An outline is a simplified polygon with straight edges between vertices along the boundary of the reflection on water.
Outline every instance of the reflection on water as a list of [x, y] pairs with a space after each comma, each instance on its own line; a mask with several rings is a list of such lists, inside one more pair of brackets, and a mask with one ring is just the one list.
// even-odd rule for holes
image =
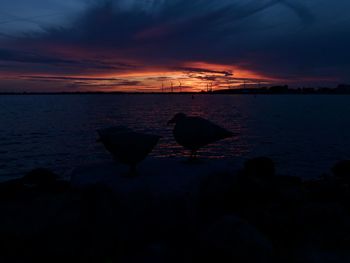
[[220, 142], [202, 149], [201, 155], [210, 158], [221, 158], [225, 157], [244, 158], [261, 155], [269, 156], [276, 160], [280, 172], [308, 176], [314, 176], [328, 169], [336, 160], [348, 158], [350, 154], [350, 124], [348, 115], [350, 111], [349, 96], [259, 96], [199, 95], [193, 100], [191, 95], [55, 95], [44, 96], [0, 96], [0, 175], [5, 176], [12, 176], [39, 166], [49, 167], [59, 172], [66, 172], [77, 165], [105, 160], [111, 158], [102, 146], [96, 143], [96, 129], [113, 125], [125, 125], [137, 130], [162, 135], [162, 139], [152, 154], [156, 158], [180, 156], [187, 153], [173, 140], [171, 127], [166, 126], [167, 121], [177, 112], [205, 117], [238, 134], [237, 138]]

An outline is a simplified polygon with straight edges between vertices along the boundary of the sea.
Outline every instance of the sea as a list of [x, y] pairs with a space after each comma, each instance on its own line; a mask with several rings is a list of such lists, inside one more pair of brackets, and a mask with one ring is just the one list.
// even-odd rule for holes
[[182, 94], [78, 94], [73, 95], [0, 95], [0, 181], [16, 178], [35, 168], [42, 167], [50, 169], [63, 176], [67, 175], [76, 167], [87, 164], [103, 162], [111, 160], [111, 156], [97, 140], [97, 129], [114, 126], [126, 126], [138, 131], [163, 136], [149, 158], [175, 158], [188, 156], [188, 152], [176, 143], [172, 134], [173, 127], [166, 124], [178, 111], [188, 115], [206, 118], [237, 134], [234, 138], [221, 141], [203, 148], [200, 153], [200, 158], [207, 160], [228, 158], [243, 161], [252, 157], [266, 156], [272, 158], [276, 164], [276, 169], [279, 174], [300, 176], [304, 178], [315, 178], [328, 173], [335, 162], [350, 158], [350, 96], [344, 95], [235, 95], [201, 94], [196, 95]]

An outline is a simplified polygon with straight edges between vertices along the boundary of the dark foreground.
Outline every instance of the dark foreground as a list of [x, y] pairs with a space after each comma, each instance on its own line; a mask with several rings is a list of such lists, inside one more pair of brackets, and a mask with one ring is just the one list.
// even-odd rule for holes
[[161, 193], [157, 189], [170, 189], [172, 182], [160, 188], [154, 187], [152, 180], [144, 180], [148, 185], [138, 183], [143, 175], [133, 178], [122, 178], [123, 186], [119, 190], [101, 182], [78, 185], [69, 181], [61, 181], [49, 171], [41, 169], [35, 170], [28, 174], [22, 179], [0, 184], [0, 262], [193, 262], [309, 262], [350, 262], [350, 162], [340, 162], [332, 168], [333, 175], [310, 181], [303, 181], [297, 177], [275, 175], [274, 163], [269, 158], [257, 158], [246, 162], [240, 171], [211, 171], [188, 182], [192, 185], [188, 190]]

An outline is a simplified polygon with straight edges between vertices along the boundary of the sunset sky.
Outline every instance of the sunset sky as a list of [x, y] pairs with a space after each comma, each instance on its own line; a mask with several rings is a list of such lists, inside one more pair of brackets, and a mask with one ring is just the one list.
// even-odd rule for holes
[[252, 85], [288, 84], [292, 86], [334, 86], [339, 83], [350, 83], [350, 15], [350, 1], [344, 0], [176, 0], [0, 0], [0, 91], [29, 91], [33, 92], [78, 91], [152, 91], [169, 90], [172, 85], [175, 90], [183, 91], [227, 88], [239, 87], [243, 82]]

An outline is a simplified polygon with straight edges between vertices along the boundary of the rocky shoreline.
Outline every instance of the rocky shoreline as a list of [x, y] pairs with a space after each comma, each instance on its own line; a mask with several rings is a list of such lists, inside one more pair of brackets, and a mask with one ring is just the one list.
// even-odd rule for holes
[[61, 181], [57, 175], [46, 169], [35, 169], [22, 178], [0, 184], [0, 262], [7, 262], [72, 262], [224, 262], [288, 262], [292, 263], [321, 262], [350, 262], [350, 161], [339, 162], [333, 167], [331, 176], [324, 176], [314, 180], [303, 180], [298, 177], [277, 175], [274, 164], [270, 158], [261, 157], [247, 160], [241, 168], [232, 162], [215, 164], [215, 162], [190, 165], [177, 160], [158, 167], [156, 163], [151, 163], [135, 178], [124, 177], [123, 169], [115, 164], [102, 164], [75, 169], [69, 181]]

